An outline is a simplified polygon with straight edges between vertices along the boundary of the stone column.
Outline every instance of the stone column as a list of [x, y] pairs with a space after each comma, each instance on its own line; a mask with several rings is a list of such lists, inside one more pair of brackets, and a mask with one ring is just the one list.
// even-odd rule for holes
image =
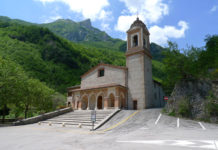
[[82, 102], [80, 100], [79, 103], [78, 110], [81, 110]]
[[120, 108], [120, 96], [115, 96], [115, 109], [116, 109]]
[[87, 110], [90, 110], [89, 106], [90, 102], [90, 96], [88, 96], [88, 101], [87, 106]]
[[97, 104], [98, 100], [98, 97], [96, 95], [95, 99], [96, 97], [95, 102], [95, 110], [98, 110]]
[[104, 97], [104, 109], [108, 109], [108, 100], [109, 98], [108, 97]]
[[75, 101], [72, 101], [72, 107], [74, 110], [75, 106]]
[[78, 104], [77, 106], [78, 102], [79, 101], [75, 101], [74, 109], [78, 109]]

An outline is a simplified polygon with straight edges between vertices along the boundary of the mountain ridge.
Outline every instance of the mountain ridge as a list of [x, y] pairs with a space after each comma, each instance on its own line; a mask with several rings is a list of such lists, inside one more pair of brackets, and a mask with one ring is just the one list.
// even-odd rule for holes
[[[59, 19], [49, 23], [40, 24], [30, 23], [22, 20], [16, 19], [10, 19], [9, 17], [1, 16], [0, 15], [0, 20], [6, 21], [13, 22], [24, 25], [36, 25], [48, 28], [49, 29], [56, 34], [60, 36], [73, 42], [79, 43], [88, 47], [118, 51], [125, 52], [126, 50], [126, 41], [117, 38], [113, 38], [110, 36], [105, 32], [93, 27], [90, 19], [86, 19], [82, 21], [76, 22], [70, 19]], [[163, 57], [162, 53], [165, 49], [159, 45], [154, 43], [151, 43], [151, 53], [154, 59], [160, 61], [161, 61]]]

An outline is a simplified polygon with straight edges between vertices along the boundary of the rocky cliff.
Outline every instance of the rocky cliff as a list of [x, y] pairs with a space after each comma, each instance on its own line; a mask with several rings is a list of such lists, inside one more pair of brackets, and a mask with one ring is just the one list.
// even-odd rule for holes
[[194, 80], [190, 81], [182, 81], [179, 83], [177, 83], [166, 105], [164, 110], [170, 115], [175, 116], [180, 116], [195, 119], [206, 120], [204, 121], [214, 122], [218, 123], [218, 81], [204, 80]]

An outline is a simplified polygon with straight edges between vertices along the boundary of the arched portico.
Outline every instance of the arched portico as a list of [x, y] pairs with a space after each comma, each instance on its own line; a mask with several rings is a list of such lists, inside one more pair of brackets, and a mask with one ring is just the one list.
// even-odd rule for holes
[[71, 92], [76, 95], [73, 98], [73, 106], [72, 104], [73, 109], [80, 109], [84, 110], [91, 109], [89, 110], [100, 109], [112, 109], [125, 108], [126, 102], [125, 103], [126, 97], [126, 91], [127, 91], [125, 87], [119, 85], [115, 85], [115, 86], [102, 87], [90, 89], [84, 89], [72, 91]]
[[101, 94], [99, 97], [98, 95], [97, 102], [97, 109], [103, 109], [104, 105], [103, 100], [103, 96]]
[[88, 97], [89, 96], [85, 95], [81, 98], [81, 108], [82, 110], [86, 110], [88, 107]]
[[93, 94], [92, 94], [89, 99], [89, 109], [91, 110], [95, 110], [96, 106], [96, 96]]
[[115, 106], [115, 97], [113, 93], [112, 92], [109, 96], [108, 101], [108, 106], [112, 108], [116, 107]]

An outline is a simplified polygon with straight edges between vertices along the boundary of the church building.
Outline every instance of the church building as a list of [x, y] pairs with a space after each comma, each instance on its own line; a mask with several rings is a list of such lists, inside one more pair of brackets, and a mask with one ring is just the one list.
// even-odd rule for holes
[[91, 69], [87, 72], [81, 76], [81, 85], [75, 86], [68, 88], [68, 92], [67, 105], [73, 107], [71, 108], [81, 110], [108, 109], [143, 109], [155, 107], [161, 107], [165, 104], [163, 98], [164, 94], [160, 83], [152, 79], [152, 58], [150, 50], [150, 40], [149, 38], [150, 34], [146, 26], [138, 17], [133, 23], [130, 28], [127, 32], [127, 49], [125, 54], [126, 58], [126, 66], [116, 66], [108, 64], [101, 63]]

